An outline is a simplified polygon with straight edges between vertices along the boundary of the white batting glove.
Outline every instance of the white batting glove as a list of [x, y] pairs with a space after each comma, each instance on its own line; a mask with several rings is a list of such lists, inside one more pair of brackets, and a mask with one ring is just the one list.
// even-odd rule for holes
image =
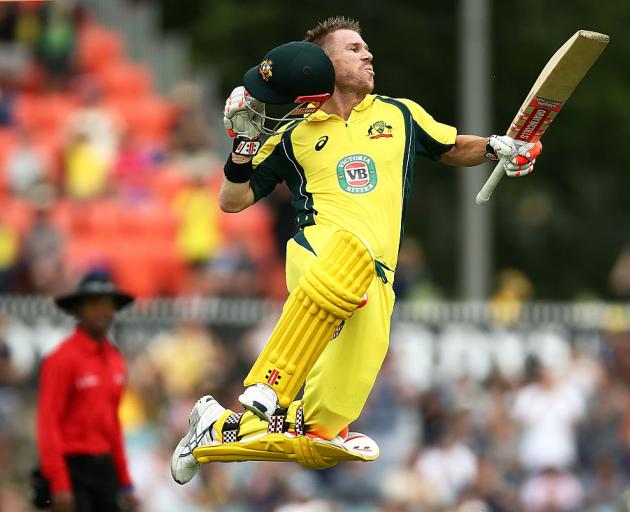
[[233, 138], [238, 137], [246, 139], [256, 139], [260, 134], [260, 129], [257, 127], [262, 125], [263, 117], [265, 113], [265, 105], [251, 96], [243, 86], [238, 86], [232, 92], [226, 101], [223, 113], [224, 115], [223, 122], [228, 134]]
[[505, 168], [506, 174], [510, 177], [521, 177], [530, 174], [533, 170], [536, 159], [542, 151], [542, 143], [538, 141], [534, 143], [527, 143], [513, 139], [507, 136], [492, 135], [489, 139], [488, 144], [493, 149], [495, 154], [498, 159], [506, 157]]
[[521, 177], [532, 173], [533, 171], [536, 160], [542, 151], [542, 144], [539, 140], [534, 143], [522, 143], [519, 141], [515, 141], [517, 148], [517, 154], [512, 157], [505, 165], [506, 174], [510, 177]]

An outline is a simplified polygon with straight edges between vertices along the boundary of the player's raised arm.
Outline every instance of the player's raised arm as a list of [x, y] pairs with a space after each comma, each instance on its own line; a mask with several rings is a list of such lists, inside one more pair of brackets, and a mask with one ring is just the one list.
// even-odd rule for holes
[[[283, 173], [288, 165], [293, 171], [293, 164], [288, 162], [281, 141], [285, 130], [315, 113], [331, 96], [335, 89], [335, 73], [332, 63], [323, 50], [309, 42], [292, 42], [280, 46], [267, 53], [260, 64], [249, 69], [243, 77], [244, 86], [235, 88], [226, 102], [224, 110], [224, 124], [229, 135], [234, 138], [233, 150], [225, 165], [225, 178], [220, 195], [220, 207], [227, 212], [239, 212], [266, 196], [284, 179]], [[292, 105], [292, 109], [282, 117], [268, 117], [265, 112], [265, 104]], [[261, 132], [270, 137], [262, 145], [259, 139]], [[265, 121], [270, 121], [275, 127], [265, 126]]]
[[221, 210], [227, 213], [237, 213], [245, 209], [254, 203], [254, 195], [248, 183], [240, 184], [235, 184], [226, 179], [223, 183], [220, 192], [219, 201]]
[[253, 170], [253, 158], [260, 148], [259, 138], [260, 134], [259, 124], [254, 117], [264, 115], [265, 108], [264, 104], [252, 97], [242, 85], [234, 89], [226, 101], [224, 109], [224, 124], [228, 133], [234, 140], [233, 149], [224, 167], [225, 178], [220, 191], [220, 206], [223, 211], [230, 213], [239, 212], [252, 205], [255, 201], [255, 197], [250, 185], [250, 181]]

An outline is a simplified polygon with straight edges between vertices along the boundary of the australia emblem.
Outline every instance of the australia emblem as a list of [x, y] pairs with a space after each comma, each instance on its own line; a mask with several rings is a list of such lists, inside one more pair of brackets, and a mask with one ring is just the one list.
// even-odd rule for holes
[[262, 78], [267, 82], [271, 79], [272, 75], [272, 64], [273, 64], [271, 59], [267, 59], [262, 61], [258, 67], [258, 71]]
[[375, 122], [369, 127], [367, 135], [368, 135], [370, 139], [387, 138], [393, 137], [392, 130], [392, 126], [388, 124], [384, 121], [380, 120]]

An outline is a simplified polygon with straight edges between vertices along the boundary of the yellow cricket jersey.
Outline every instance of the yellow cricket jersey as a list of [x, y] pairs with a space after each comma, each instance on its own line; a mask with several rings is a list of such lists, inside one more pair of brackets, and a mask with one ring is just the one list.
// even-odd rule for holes
[[278, 183], [286, 182], [292, 193], [292, 202], [297, 214], [297, 226], [301, 228], [312, 224], [333, 226], [356, 233], [368, 242], [376, 258], [391, 269], [395, 269], [413, 177], [415, 156], [419, 155], [437, 160], [455, 144], [456, 128], [435, 121], [418, 103], [405, 99], [395, 99], [378, 95], [368, 95], [352, 111], [347, 122], [337, 115], [318, 111], [306, 119], [288, 124], [282, 132], [269, 138], [253, 160], [254, 171], [250, 183], [256, 201], [269, 194]]

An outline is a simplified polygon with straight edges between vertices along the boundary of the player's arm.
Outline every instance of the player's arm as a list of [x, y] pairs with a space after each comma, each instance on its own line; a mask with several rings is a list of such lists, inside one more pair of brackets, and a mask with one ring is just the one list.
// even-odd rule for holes
[[229, 214], [239, 212], [252, 205], [255, 201], [254, 193], [251, 188], [250, 182], [253, 171], [253, 158], [260, 148], [260, 129], [257, 123], [261, 121], [260, 114], [264, 114], [264, 105], [250, 96], [243, 86], [238, 86], [232, 92], [225, 102], [223, 121], [228, 134], [234, 140], [233, 149], [225, 164], [224, 169], [225, 178], [222, 184], [219, 199], [221, 209]]
[[[255, 203], [254, 193], [250, 185], [251, 175], [253, 170], [252, 157], [248, 156], [244, 156], [232, 153], [226, 166], [225, 170], [226, 176], [223, 181], [220, 192], [219, 201], [221, 210], [227, 213], [236, 213], [241, 211]], [[230, 172], [229, 167], [236, 169], [241, 168], [245, 174], [249, 174], [247, 181], [241, 182], [231, 181], [229, 177]]]
[[542, 150], [542, 146], [539, 142], [535, 144], [518, 141], [506, 136], [493, 135], [489, 137], [481, 137], [473, 135], [458, 135], [454, 127], [438, 122], [419, 105], [411, 100], [400, 99], [410, 110], [413, 120], [412, 125], [415, 138], [416, 154], [440, 161], [448, 165], [465, 167], [478, 165], [487, 160], [498, 160], [506, 156], [505, 171], [508, 176], [514, 177], [523, 176], [532, 172], [535, 160]]
[[268, 139], [257, 154], [253, 158], [233, 153], [229, 157], [224, 169], [225, 177], [220, 194], [220, 205], [223, 211], [230, 213], [235, 213], [243, 210], [269, 194], [278, 184], [284, 181], [283, 174], [288, 166], [282, 142], [282, 135], [278, 134], [273, 136]]
[[[276, 176], [265, 165], [259, 166], [270, 152], [265, 150], [259, 152], [261, 145], [259, 139], [265, 108], [264, 104], [252, 97], [242, 85], [234, 89], [226, 101], [224, 109], [224, 124], [228, 134], [234, 139], [233, 149], [224, 167], [225, 178], [222, 185], [219, 198], [220, 206], [223, 211], [230, 213], [236, 213], [245, 209], [270, 192], [278, 182]], [[257, 172], [253, 172], [260, 166]], [[270, 144], [266, 143], [263, 148]]]
[[457, 135], [455, 143], [451, 149], [442, 154], [440, 161], [451, 166], [466, 167], [479, 165], [487, 161], [486, 152], [486, 147], [488, 142], [488, 138], [479, 137], [474, 135]]

